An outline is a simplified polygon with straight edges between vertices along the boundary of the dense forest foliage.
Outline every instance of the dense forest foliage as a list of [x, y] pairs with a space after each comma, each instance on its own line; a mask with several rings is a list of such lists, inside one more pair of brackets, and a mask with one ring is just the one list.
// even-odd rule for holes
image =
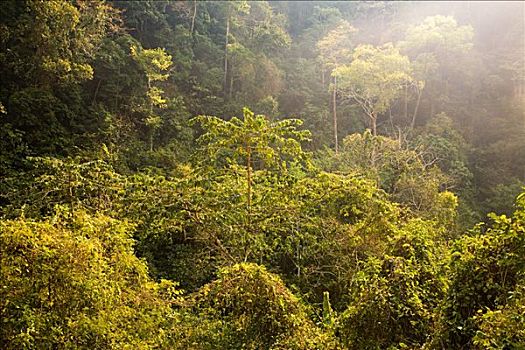
[[521, 2], [433, 2], [157, 1], [7, 0], [0, 7], [0, 349], [525, 349], [525, 4]]

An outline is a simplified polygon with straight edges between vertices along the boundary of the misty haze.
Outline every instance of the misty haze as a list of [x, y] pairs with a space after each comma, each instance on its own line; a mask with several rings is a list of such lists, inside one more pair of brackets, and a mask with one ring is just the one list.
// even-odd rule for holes
[[0, 349], [135, 349], [410, 350], [525, 349], [525, 2], [295, 1], [174, 1], [3, 0], [0, 11]]

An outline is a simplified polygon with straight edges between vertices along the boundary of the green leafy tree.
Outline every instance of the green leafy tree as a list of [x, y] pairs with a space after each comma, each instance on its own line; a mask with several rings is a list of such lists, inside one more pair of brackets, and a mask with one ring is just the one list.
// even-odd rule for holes
[[334, 132], [334, 141], [336, 155], [338, 152], [338, 139], [337, 116], [337, 75], [332, 75], [331, 73], [340, 66], [346, 64], [350, 60], [352, 47], [351, 36], [357, 30], [347, 22], [343, 20], [323, 38], [317, 42], [317, 48], [319, 52], [319, 59], [323, 66], [322, 70], [323, 84], [324, 86], [324, 78], [326, 68], [333, 79], [330, 89], [332, 92], [332, 96], [331, 100]]
[[[424, 87], [430, 91], [430, 118], [435, 114], [435, 100], [444, 95], [448, 99], [450, 81], [453, 75], [462, 74], [457, 65], [473, 47], [473, 28], [468, 25], [460, 26], [453, 17], [437, 15], [426, 18], [421, 24], [411, 26], [407, 29], [405, 40], [400, 42], [399, 47], [415, 61], [421, 81], [426, 81]], [[418, 91], [418, 99], [421, 99], [422, 87]], [[417, 110], [412, 118], [415, 122]]]
[[284, 172], [291, 163], [298, 161], [308, 162], [308, 155], [302, 151], [301, 142], [309, 139], [310, 132], [305, 130], [296, 130], [303, 122], [297, 119], [288, 119], [274, 122], [270, 122], [264, 115], [256, 115], [247, 108], [243, 108], [243, 120], [234, 117], [228, 121], [223, 120], [217, 117], [201, 116], [194, 119], [202, 125], [206, 131], [198, 140], [205, 145], [206, 151], [211, 159], [217, 161], [221, 161], [221, 154], [225, 154], [227, 160], [244, 166], [246, 171], [247, 205], [251, 206], [252, 171], [254, 167], [258, 169], [279, 169]]
[[353, 100], [362, 108], [370, 122], [370, 127], [374, 136], [377, 135], [377, 121], [379, 114], [387, 111], [393, 101], [398, 98], [406, 82], [411, 80], [411, 70], [410, 63], [407, 57], [400, 54], [398, 50], [391, 44], [386, 44], [378, 48], [370, 45], [363, 45], [359, 46], [354, 50], [352, 62], [348, 65], [340, 67], [333, 72], [333, 76], [338, 76], [340, 81], [340, 89], [344, 96]]
[[119, 349], [130, 347], [141, 349], [169, 348], [170, 337], [175, 337], [176, 332], [172, 327], [176, 316], [170, 305], [178, 296], [179, 292], [175, 283], [164, 280], [159, 283], [153, 282], [148, 275], [147, 266], [133, 254], [130, 233], [134, 225], [102, 216], [92, 217], [81, 211], [72, 214], [66, 210], [43, 222], [21, 219], [0, 222], [1, 286], [0, 312], [2, 320], [0, 344], [4, 349], [66, 348], [91, 349]]
[[9, 71], [22, 77], [25, 83], [36, 83], [43, 87], [55, 84], [76, 82], [92, 78], [93, 72], [90, 61], [96, 51], [101, 40], [110, 32], [116, 30], [116, 13], [111, 6], [103, 2], [80, 2], [75, 4], [63, 1], [48, 1], [44, 2], [29, 0], [23, 2], [7, 1], [5, 12], [13, 16], [11, 23], [7, 24], [7, 37], [3, 43], [11, 49], [1, 55], [2, 68], [5, 72]]
[[474, 349], [499, 349], [512, 348], [519, 349], [525, 342], [525, 329], [523, 325], [525, 322], [525, 313], [524, 286], [522, 281], [509, 298], [509, 302], [503, 307], [499, 307], [495, 310], [490, 310], [486, 312], [481, 316], [476, 317], [479, 325], [479, 329], [473, 339]]
[[[2, 127], [21, 137], [20, 141], [27, 146], [24, 155], [67, 154], [73, 145], [86, 148], [93, 139], [93, 130], [101, 126], [101, 122], [82, 103], [83, 96], [80, 84], [90, 80], [93, 76], [92, 61], [103, 39], [119, 29], [118, 14], [111, 6], [103, 2], [29, 1], [8, 1], [3, 4], [0, 16], [1, 37], [0, 70], [3, 86], [0, 97], [8, 112], [1, 120]], [[1, 150], [6, 153], [17, 152], [16, 147]]]
[[[281, 14], [275, 12], [268, 2], [264, 1], [256, 2], [225, 2], [223, 5], [227, 14], [226, 39], [224, 66], [224, 91], [226, 100], [233, 104], [233, 97], [246, 105], [255, 104], [260, 100], [270, 95], [276, 95], [282, 89], [281, 70], [276, 63], [276, 58], [282, 56], [282, 52], [290, 43], [290, 38], [285, 29], [286, 18]], [[238, 102], [233, 105], [239, 106]]]
[[149, 139], [150, 151], [153, 151], [153, 142], [156, 130], [162, 126], [162, 118], [155, 111], [155, 109], [162, 109], [167, 107], [167, 101], [163, 95], [163, 90], [159, 87], [154, 85], [155, 82], [165, 81], [169, 76], [166, 72], [172, 64], [171, 56], [167, 54], [164, 49], [141, 49], [131, 46], [131, 55], [133, 58], [145, 72], [147, 85], [147, 104], [145, 108], [146, 117], [144, 121], [146, 126], [150, 129], [149, 134]]
[[[495, 311], [499, 308], [504, 308], [510, 301], [511, 292], [515, 290], [522, 279], [525, 272], [525, 232], [523, 224], [525, 220], [524, 201], [525, 196], [521, 195], [517, 202], [517, 209], [511, 217], [491, 215], [492, 224], [490, 226], [482, 224], [477, 225], [471, 234], [458, 239], [451, 256], [451, 264], [450, 287], [444, 300], [436, 335], [431, 343], [434, 348], [448, 347], [457, 348], [473, 346], [473, 339], [479, 330], [480, 324], [476, 322], [477, 318], [489, 310]], [[485, 326], [489, 327], [491, 316], [487, 315], [487, 322]], [[481, 334], [479, 340], [483, 339]]]
[[[229, 61], [229, 50], [231, 31], [231, 24], [236, 22], [237, 17], [241, 12], [249, 13], [250, 9], [250, 6], [247, 1], [241, 1], [237, 2], [229, 1], [224, 3], [225, 20], [226, 24], [225, 29], [224, 59], [223, 86], [223, 91], [226, 98], [228, 87]], [[231, 90], [228, 92], [231, 93]]]
[[344, 140], [341, 152], [337, 155], [324, 154], [319, 162], [326, 170], [342, 172], [346, 174], [358, 174], [372, 180], [382, 189], [391, 195], [391, 199], [408, 207], [419, 216], [436, 220], [452, 229], [455, 222], [457, 202], [456, 196], [452, 193], [443, 189], [450, 180], [435, 164], [439, 157], [431, 153], [431, 149], [427, 149], [421, 145], [414, 147], [397, 140], [384, 136], [373, 136], [370, 131], [366, 131], [362, 134], [354, 134], [347, 136]]
[[352, 299], [346, 311], [341, 315], [340, 328], [341, 338], [349, 349], [421, 348], [433, 328], [434, 322], [433, 312], [445, 294], [447, 283], [443, 275], [444, 246], [439, 236], [443, 231], [422, 220], [415, 220], [398, 229], [396, 233], [388, 238], [388, 247], [385, 255], [381, 257], [372, 257], [363, 263], [362, 269], [356, 273], [353, 280]]
[[[206, 116], [200, 116], [195, 119], [205, 128], [206, 132], [199, 138], [199, 142], [203, 143], [208, 156], [212, 161], [225, 161], [233, 165], [240, 165], [244, 167], [246, 190], [245, 196], [246, 200], [246, 208], [248, 212], [247, 220], [247, 235], [251, 227], [250, 213], [252, 205], [253, 169], [265, 169], [282, 171], [286, 172], [291, 164], [298, 162], [304, 162], [309, 163], [307, 154], [302, 151], [301, 142], [307, 140], [310, 135], [308, 131], [295, 129], [302, 124], [300, 120], [292, 119], [270, 122], [264, 115], [256, 115], [245, 107], [243, 111], [244, 116], [243, 120], [234, 117], [229, 122], [216, 117]], [[250, 250], [246, 246], [246, 254]]]
[[196, 331], [198, 337], [194, 341], [206, 349], [218, 348], [239, 348], [254, 349], [263, 347], [270, 349], [337, 349], [337, 343], [333, 337], [317, 328], [308, 318], [306, 311], [300, 300], [289, 291], [279, 277], [266, 271], [264, 267], [253, 264], [238, 264], [220, 270], [218, 279], [202, 287], [193, 297], [194, 308], [199, 312], [204, 322], [196, 327], [202, 328], [206, 327], [204, 332]]

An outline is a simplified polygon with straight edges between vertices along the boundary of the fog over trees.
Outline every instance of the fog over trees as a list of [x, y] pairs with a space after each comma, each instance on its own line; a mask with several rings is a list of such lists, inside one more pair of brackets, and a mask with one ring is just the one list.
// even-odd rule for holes
[[251, 1], [162, 1], [6, 0], [0, 9], [0, 349], [523, 349], [525, 343], [525, 2]]

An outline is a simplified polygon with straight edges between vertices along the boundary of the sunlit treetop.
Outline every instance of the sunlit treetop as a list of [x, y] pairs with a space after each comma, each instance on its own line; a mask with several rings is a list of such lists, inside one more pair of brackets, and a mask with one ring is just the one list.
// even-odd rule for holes
[[469, 51], [473, 47], [472, 40], [474, 35], [473, 28], [469, 25], [460, 26], [453, 17], [437, 15], [438, 16], [427, 17], [420, 25], [410, 26], [407, 31], [405, 40], [399, 44], [401, 48], [410, 52], [414, 51], [421, 52], [433, 52], [440, 56], [449, 53], [461, 53]]

